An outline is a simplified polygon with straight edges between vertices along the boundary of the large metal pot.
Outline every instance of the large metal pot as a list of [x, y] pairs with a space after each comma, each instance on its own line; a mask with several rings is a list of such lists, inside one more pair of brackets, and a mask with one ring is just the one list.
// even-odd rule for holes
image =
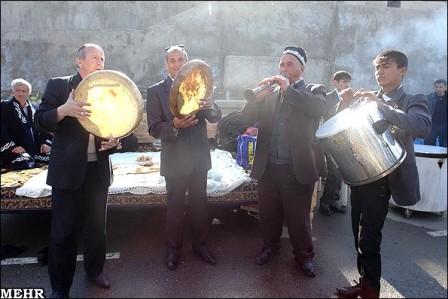
[[366, 184], [377, 180], [389, 174], [400, 165], [406, 156], [406, 152], [404, 148], [397, 139], [395, 139], [389, 128], [382, 132], [377, 133], [374, 128], [373, 124], [385, 119], [384, 118], [374, 101], [360, 101], [360, 102], [342, 111], [331, 118], [322, 125], [317, 131], [315, 136], [321, 143], [324, 150], [335, 162], [345, 183], [354, 186]]

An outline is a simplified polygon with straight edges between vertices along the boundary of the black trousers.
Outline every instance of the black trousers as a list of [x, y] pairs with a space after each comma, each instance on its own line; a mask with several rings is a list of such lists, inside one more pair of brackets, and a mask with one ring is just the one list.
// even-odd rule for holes
[[300, 184], [297, 180], [294, 173], [292, 164], [283, 165], [279, 165], [268, 163], [263, 177], [259, 180], [258, 185], [259, 222], [260, 224], [263, 246], [272, 249], [278, 249], [282, 246], [280, 240], [283, 227], [283, 220], [285, 220], [287, 225], [290, 239], [293, 249], [293, 254], [297, 263], [301, 264], [306, 261], [310, 261], [314, 256], [314, 252], [311, 234], [310, 215], [311, 202], [315, 184]]
[[351, 186], [351, 208], [352, 227], [357, 255], [357, 265], [358, 271], [363, 279], [363, 284], [367, 283], [369, 288], [374, 290], [379, 294], [380, 290], [381, 268], [381, 253], [380, 253], [382, 238], [382, 230], [388, 211], [388, 205], [391, 193], [387, 176], [372, 183], [359, 186]]
[[336, 202], [340, 199], [341, 181], [341, 176], [337, 167], [337, 166], [333, 160], [329, 155], [326, 155], [327, 166], [327, 170], [328, 174], [326, 179], [322, 196], [320, 199], [320, 206], [328, 207]]
[[184, 216], [185, 208], [185, 197], [188, 190], [189, 201], [188, 208], [191, 226], [192, 240], [192, 250], [197, 251], [203, 249], [206, 245], [208, 226], [208, 218], [207, 195], [206, 191], [207, 185], [207, 170], [194, 170], [190, 175], [178, 177], [165, 177], [167, 191], [166, 240], [167, 252], [180, 253], [183, 241], [183, 234], [185, 222]]
[[76, 267], [78, 232], [78, 228], [83, 228], [84, 244], [83, 252], [84, 254], [84, 269], [89, 276], [95, 277], [102, 272], [105, 261], [106, 251], [106, 219], [107, 199], [108, 189], [98, 183], [99, 172], [97, 162], [88, 162], [86, 178], [81, 188], [73, 190], [68, 190], [52, 188], [52, 205], [51, 228], [49, 250], [48, 270], [53, 291], [61, 291], [68, 292], [71, 287]]

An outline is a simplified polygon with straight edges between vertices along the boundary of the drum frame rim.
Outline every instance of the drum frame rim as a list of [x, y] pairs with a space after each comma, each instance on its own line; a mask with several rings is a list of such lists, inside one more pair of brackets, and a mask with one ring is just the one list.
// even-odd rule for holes
[[402, 164], [405, 159], [407, 155], [407, 153], [404, 149], [402, 155], [402, 156], [397, 162], [397, 163], [387, 170], [380, 174], [375, 177], [363, 181], [352, 183], [345, 181], [343, 177], [342, 176], [342, 180], [344, 181], [344, 183], [350, 186], [359, 186], [371, 183], [381, 179], [390, 174]]

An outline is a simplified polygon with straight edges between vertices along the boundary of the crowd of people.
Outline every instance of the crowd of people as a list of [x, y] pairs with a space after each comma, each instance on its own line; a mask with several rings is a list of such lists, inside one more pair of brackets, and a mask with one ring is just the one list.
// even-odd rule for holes
[[[351, 297], [376, 298], [380, 297], [382, 231], [388, 210], [389, 199], [392, 195], [395, 202], [406, 207], [420, 201], [419, 179], [413, 144], [414, 138], [423, 138], [426, 144], [446, 146], [446, 81], [441, 79], [434, 81], [435, 92], [427, 96], [420, 94], [406, 94], [403, 79], [408, 70], [408, 59], [405, 53], [395, 50], [382, 50], [373, 60], [374, 73], [379, 87], [379, 91], [353, 90], [350, 86], [351, 74], [344, 70], [335, 72], [333, 76], [334, 90], [329, 92], [323, 84], [307, 83], [303, 77], [309, 57], [302, 47], [294, 45], [279, 51], [278, 74], [259, 80], [258, 86], [272, 86], [256, 94], [255, 99], [247, 100], [240, 113], [245, 123], [258, 123], [257, 145], [250, 176], [257, 180], [261, 247], [253, 262], [260, 266], [266, 265], [280, 253], [283, 222], [287, 225], [295, 267], [304, 275], [311, 278], [317, 276], [313, 261], [315, 254], [311, 232], [317, 182], [325, 177], [324, 191], [320, 201], [319, 212], [327, 216], [333, 212], [344, 213], [346, 208], [338, 204], [342, 179], [331, 153], [325, 152], [315, 136], [320, 125], [341, 111], [357, 104], [357, 99], [375, 102], [387, 126], [394, 128], [394, 137], [403, 144], [407, 153], [406, 158], [394, 171], [379, 179], [359, 186], [351, 186], [350, 211], [359, 278], [355, 285], [337, 288], [338, 296]], [[106, 252], [106, 222], [108, 189], [114, 179], [109, 156], [121, 149], [121, 143], [115, 137], [101, 138], [88, 132], [77, 120], [87, 120], [91, 115], [90, 104], [74, 100], [74, 90], [87, 75], [105, 68], [105, 52], [98, 44], [87, 43], [79, 48], [75, 57], [77, 73], [49, 79], [38, 108], [30, 102], [31, 84], [23, 79], [15, 79], [11, 84], [12, 96], [6, 101], [2, 101], [2, 168], [18, 169], [38, 167], [44, 163], [48, 164], [47, 184], [52, 187], [51, 225], [48, 258], [48, 269], [52, 290], [51, 298], [68, 298], [76, 267], [78, 235], [83, 237], [84, 270], [94, 285], [106, 289], [110, 287], [109, 277], [104, 271]], [[211, 167], [210, 149], [206, 126], [207, 122], [218, 123], [222, 116], [221, 109], [210, 96], [200, 100], [198, 111], [181, 117], [174, 115], [169, 102], [170, 89], [176, 76], [184, 65], [190, 61], [184, 45], [172, 45], [162, 51], [168, 76], [147, 88], [147, 111], [148, 134], [161, 142], [161, 156], [160, 173], [166, 180], [166, 252], [164, 263], [169, 270], [176, 270], [182, 257], [186, 217], [190, 218], [192, 251], [207, 264], [216, 265], [217, 261], [208, 244], [207, 174]], [[77, 227], [78, 222], [84, 225], [81, 233]], [[186, 210], [185, 199], [187, 193], [189, 201]]]

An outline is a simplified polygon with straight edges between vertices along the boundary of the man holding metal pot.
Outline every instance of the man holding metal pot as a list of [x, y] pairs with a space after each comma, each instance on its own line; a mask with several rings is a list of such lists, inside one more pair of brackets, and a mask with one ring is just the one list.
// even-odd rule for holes
[[[406, 156], [401, 164], [391, 172], [383, 177], [365, 184], [351, 186], [351, 208], [352, 228], [357, 256], [357, 265], [360, 276], [359, 281], [353, 286], [337, 288], [338, 296], [345, 297], [379, 298], [380, 292], [381, 266], [381, 253], [382, 229], [388, 212], [389, 200], [392, 195], [395, 202], [403, 206], [413, 205], [420, 200], [419, 179], [414, 152], [413, 137], [424, 138], [431, 130], [431, 116], [428, 109], [426, 96], [422, 94], [411, 95], [405, 93], [402, 83], [408, 67], [408, 57], [403, 53], [396, 50], [384, 50], [377, 55], [373, 62], [375, 69], [375, 77], [381, 89], [377, 92], [368, 92], [363, 89], [358, 90], [354, 96], [368, 101], [376, 101], [378, 109], [385, 118], [381, 125], [385, 129], [391, 126], [391, 131], [396, 139], [403, 145], [406, 151]], [[339, 110], [347, 107], [348, 103], [342, 100]]]

